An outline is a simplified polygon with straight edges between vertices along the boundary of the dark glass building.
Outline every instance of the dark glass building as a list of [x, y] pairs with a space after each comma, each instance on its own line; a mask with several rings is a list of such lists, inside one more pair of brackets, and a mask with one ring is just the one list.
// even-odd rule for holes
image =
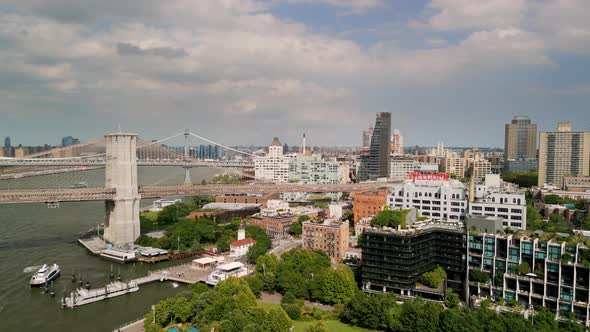
[[368, 152], [361, 156], [361, 166], [359, 172], [359, 181], [373, 180], [384, 177], [388, 178], [390, 174], [391, 134], [391, 112], [382, 112], [376, 114], [376, 121], [373, 130]]
[[[405, 296], [417, 296], [438, 300], [443, 299], [447, 287], [452, 289], [463, 297], [466, 274], [467, 254], [467, 245], [465, 229], [460, 226], [440, 226], [432, 224], [421, 228], [402, 230], [385, 230], [370, 228], [364, 231], [362, 241], [362, 282], [363, 290], [370, 292], [391, 292]], [[447, 279], [440, 289], [430, 289], [417, 284], [423, 274], [436, 268], [438, 266], [442, 267], [447, 274]]]

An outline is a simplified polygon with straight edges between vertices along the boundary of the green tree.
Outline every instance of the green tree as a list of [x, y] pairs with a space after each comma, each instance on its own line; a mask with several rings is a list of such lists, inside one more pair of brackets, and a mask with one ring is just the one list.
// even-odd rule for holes
[[290, 318], [294, 320], [298, 320], [302, 317], [304, 306], [304, 301], [295, 297], [292, 293], [288, 292], [281, 298], [281, 306]]
[[313, 324], [305, 329], [305, 332], [328, 332], [328, 330], [325, 324], [324, 320], [320, 320], [318, 321], [317, 321]]
[[281, 332], [288, 331], [292, 325], [292, 321], [282, 308], [278, 307], [272, 307], [269, 311], [265, 318], [261, 327], [261, 331], [277, 332]]
[[248, 284], [252, 292], [256, 297], [257, 298], [259, 298], [264, 287], [264, 281], [257, 275], [252, 275], [254, 276], [249, 276], [244, 278], [244, 279]]
[[465, 312], [461, 310], [444, 310], [440, 315], [439, 326], [438, 331], [443, 332], [467, 332], [476, 331], [469, 318], [469, 315]]
[[395, 315], [392, 315], [393, 311], [396, 306], [396, 298], [391, 294], [378, 293], [369, 295], [359, 290], [357, 290], [349, 302], [345, 306], [340, 316], [341, 320], [346, 323], [372, 329], [384, 330], [388, 329], [393, 330], [392, 327], [398, 320]]
[[518, 270], [521, 275], [525, 275], [532, 272], [530, 266], [527, 262], [523, 262], [518, 266]]
[[565, 222], [565, 219], [563, 215], [559, 214], [553, 214], [549, 217], [549, 221], [553, 224], [560, 224]]
[[534, 172], [506, 172], [502, 174], [502, 179], [507, 182], [511, 182], [516, 184], [521, 187], [525, 188], [529, 188], [538, 184], [538, 173]]
[[487, 283], [489, 280], [489, 274], [478, 269], [470, 269], [469, 272], [469, 280], [472, 281], [482, 283]]
[[210, 203], [215, 202], [215, 198], [214, 196], [204, 195], [201, 195], [197, 196], [193, 196], [192, 199], [194, 206], [195, 209], [202, 209], [203, 206]]
[[381, 211], [378, 215], [371, 220], [371, 225], [385, 227], [383, 226], [391, 227], [396, 228], [394, 227], [400, 226], [405, 229], [406, 225], [406, 218], [410, 210], [394, 210], [386, 209]]
[[401, 332], [421, 331], [422, 332], [433, 332], [437, 331], [440, 319], [440, 315], [443, 310], [442, 306], [438, 304], [424, 301], [420, 299], [404, 302], [401, 306], [401, 312], [399, 317], [400, 329]]
[[564, 199], [561, 197], [557, 195], [551, 194], [547, 194], [549, 195], [545, 195], [543, 199], [544, 199], [545, 204], [562, 204], [564, 203]]
[[302, 233], [302, 225], [301, 223], [296, 221], [290, 226], [288, 231], [290, 235], [295, 236], [300, 236]]
[[257, 259], [261, 256], [265, 254], [271, 247], [272, 243], [270, 238], [263, 229], [255, 226], [246, 226], [246, 236], [253, 239], [257, 242], [252, 246], [250, 247], [247, 253], [247, 257], [248, 261], [252, 264], [256, 263]]
[[534, 312], [533, 322], [535, 330], [540, 331], [558, 331], [558, 323], [555, 319], [555, 315], [550, 311], [544, 307], [536, 308], [536, 312]]
[[454, 292], [449, 288], [450, 289], [447, 289], [445, 298], [444, 302], [446, 307], [451, 309], [458, 308], [460, 305], [460, 299], [458, 294]]
[[308, 216], [310, 215], [302, 215], [300, 216], [299, 216], [297, 221], [300, 223], [310, 220], [312, 219]]
[[310, 296], [312, 300], [330, 304], [347, 303], [353, 296], [357, 288], [353, 273], [347, 265], [340, 265], [335, 269], [331, 268], [327, 268], [320, 271], [315, 275], [310, 286]]
[[438, 267], [433, 270], [425, 273], [421, 276], [421, 281], [429, 287], [434, 288], [439, 288], [444, 280], [445, 280], [447, 276], [445, 270], [440, 267]]

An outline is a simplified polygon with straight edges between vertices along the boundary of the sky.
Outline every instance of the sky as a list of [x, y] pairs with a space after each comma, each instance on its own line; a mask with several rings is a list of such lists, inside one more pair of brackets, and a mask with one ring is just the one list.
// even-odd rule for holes
[[516, 115], [528, 115], [543, 130], [554, 130], [558, 121], [573, 121], [575, 129], [590, 130], [590, 1], [586, 0], [253, 0], [51, 0], [0, 0], [0, 137], [11, 136], [14, 145], [58, 144], [63, 136], [72, 135], [86, 142], [121, 128], [147, 139], [164, 138], [186, 129], [223, 144], [270, 144], [274, 136], [293, 146], [305, 131], [309, 145], [354, 146], [361, 144], [361, 131], [374, 122], [376, 112], [392, 112], [392, 127], [400, 129], [407, 145], [433, 146], [440, 140], [448, 146], [503, 147], [504, 125]]

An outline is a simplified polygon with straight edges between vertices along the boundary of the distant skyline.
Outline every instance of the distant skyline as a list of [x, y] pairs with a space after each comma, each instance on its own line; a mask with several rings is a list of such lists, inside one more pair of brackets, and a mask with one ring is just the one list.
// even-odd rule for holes
[[11, 136], [13, 145], [59, 144], [63, 136], [71, 135], [87, 142], [120, 128], [147, 139], [167, 137], [186, 128], [205, 137], [230, 145], [247, 144], [268, 145], [274, 136], [291, 145], [298, 144], [304, 131], [311, 146], [359, 146], [362, 131], [374, 122], [376, 112], [392, 112], [392, 128], [400, 128], [407, 146], [432, 146], [442, 140], [446, 146], [504, 147], [504, 126], [516, 115], [528, 115], [541, 131], [554, 130], [558, 121], [572, 121], [576, 130], [590, 130], [590, 0], [481, 0], [217, 0], [41, 1], [2, 0], [0, 8], [0, 137]]

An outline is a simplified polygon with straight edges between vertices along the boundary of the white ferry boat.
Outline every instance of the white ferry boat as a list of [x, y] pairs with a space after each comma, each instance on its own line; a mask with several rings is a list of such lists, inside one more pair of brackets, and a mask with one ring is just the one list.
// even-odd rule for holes
[[139, 289], [138, 285], [133, 282], [128, 282], [114, 281], [102, 288], [92, 289], [88, 290], [83, 288], [79, 288], [73, 292], [70, 293], [70, 296], [62, 299], [62, 306], [72, 308], [79, 306], [99, 301], [105, 299], [111, 298], [130, 293], [138, 291]]
[[232, 276], [236, 277], [240, 277], [244, 276], [248, 274], [248, 272], [243, 263], [239, 262], [232, 262], [226, 264], [220, 265], [209, 275], [206, 281], [207, 284], [214, 286], [220, 282]]
[[45, 264], [31, 277], [30, 284], [33, 287], [37, 287], [42, 286], [48, 284], [59, 276], [61, 272], [59, 267], [57, 264], [49, 265]]

